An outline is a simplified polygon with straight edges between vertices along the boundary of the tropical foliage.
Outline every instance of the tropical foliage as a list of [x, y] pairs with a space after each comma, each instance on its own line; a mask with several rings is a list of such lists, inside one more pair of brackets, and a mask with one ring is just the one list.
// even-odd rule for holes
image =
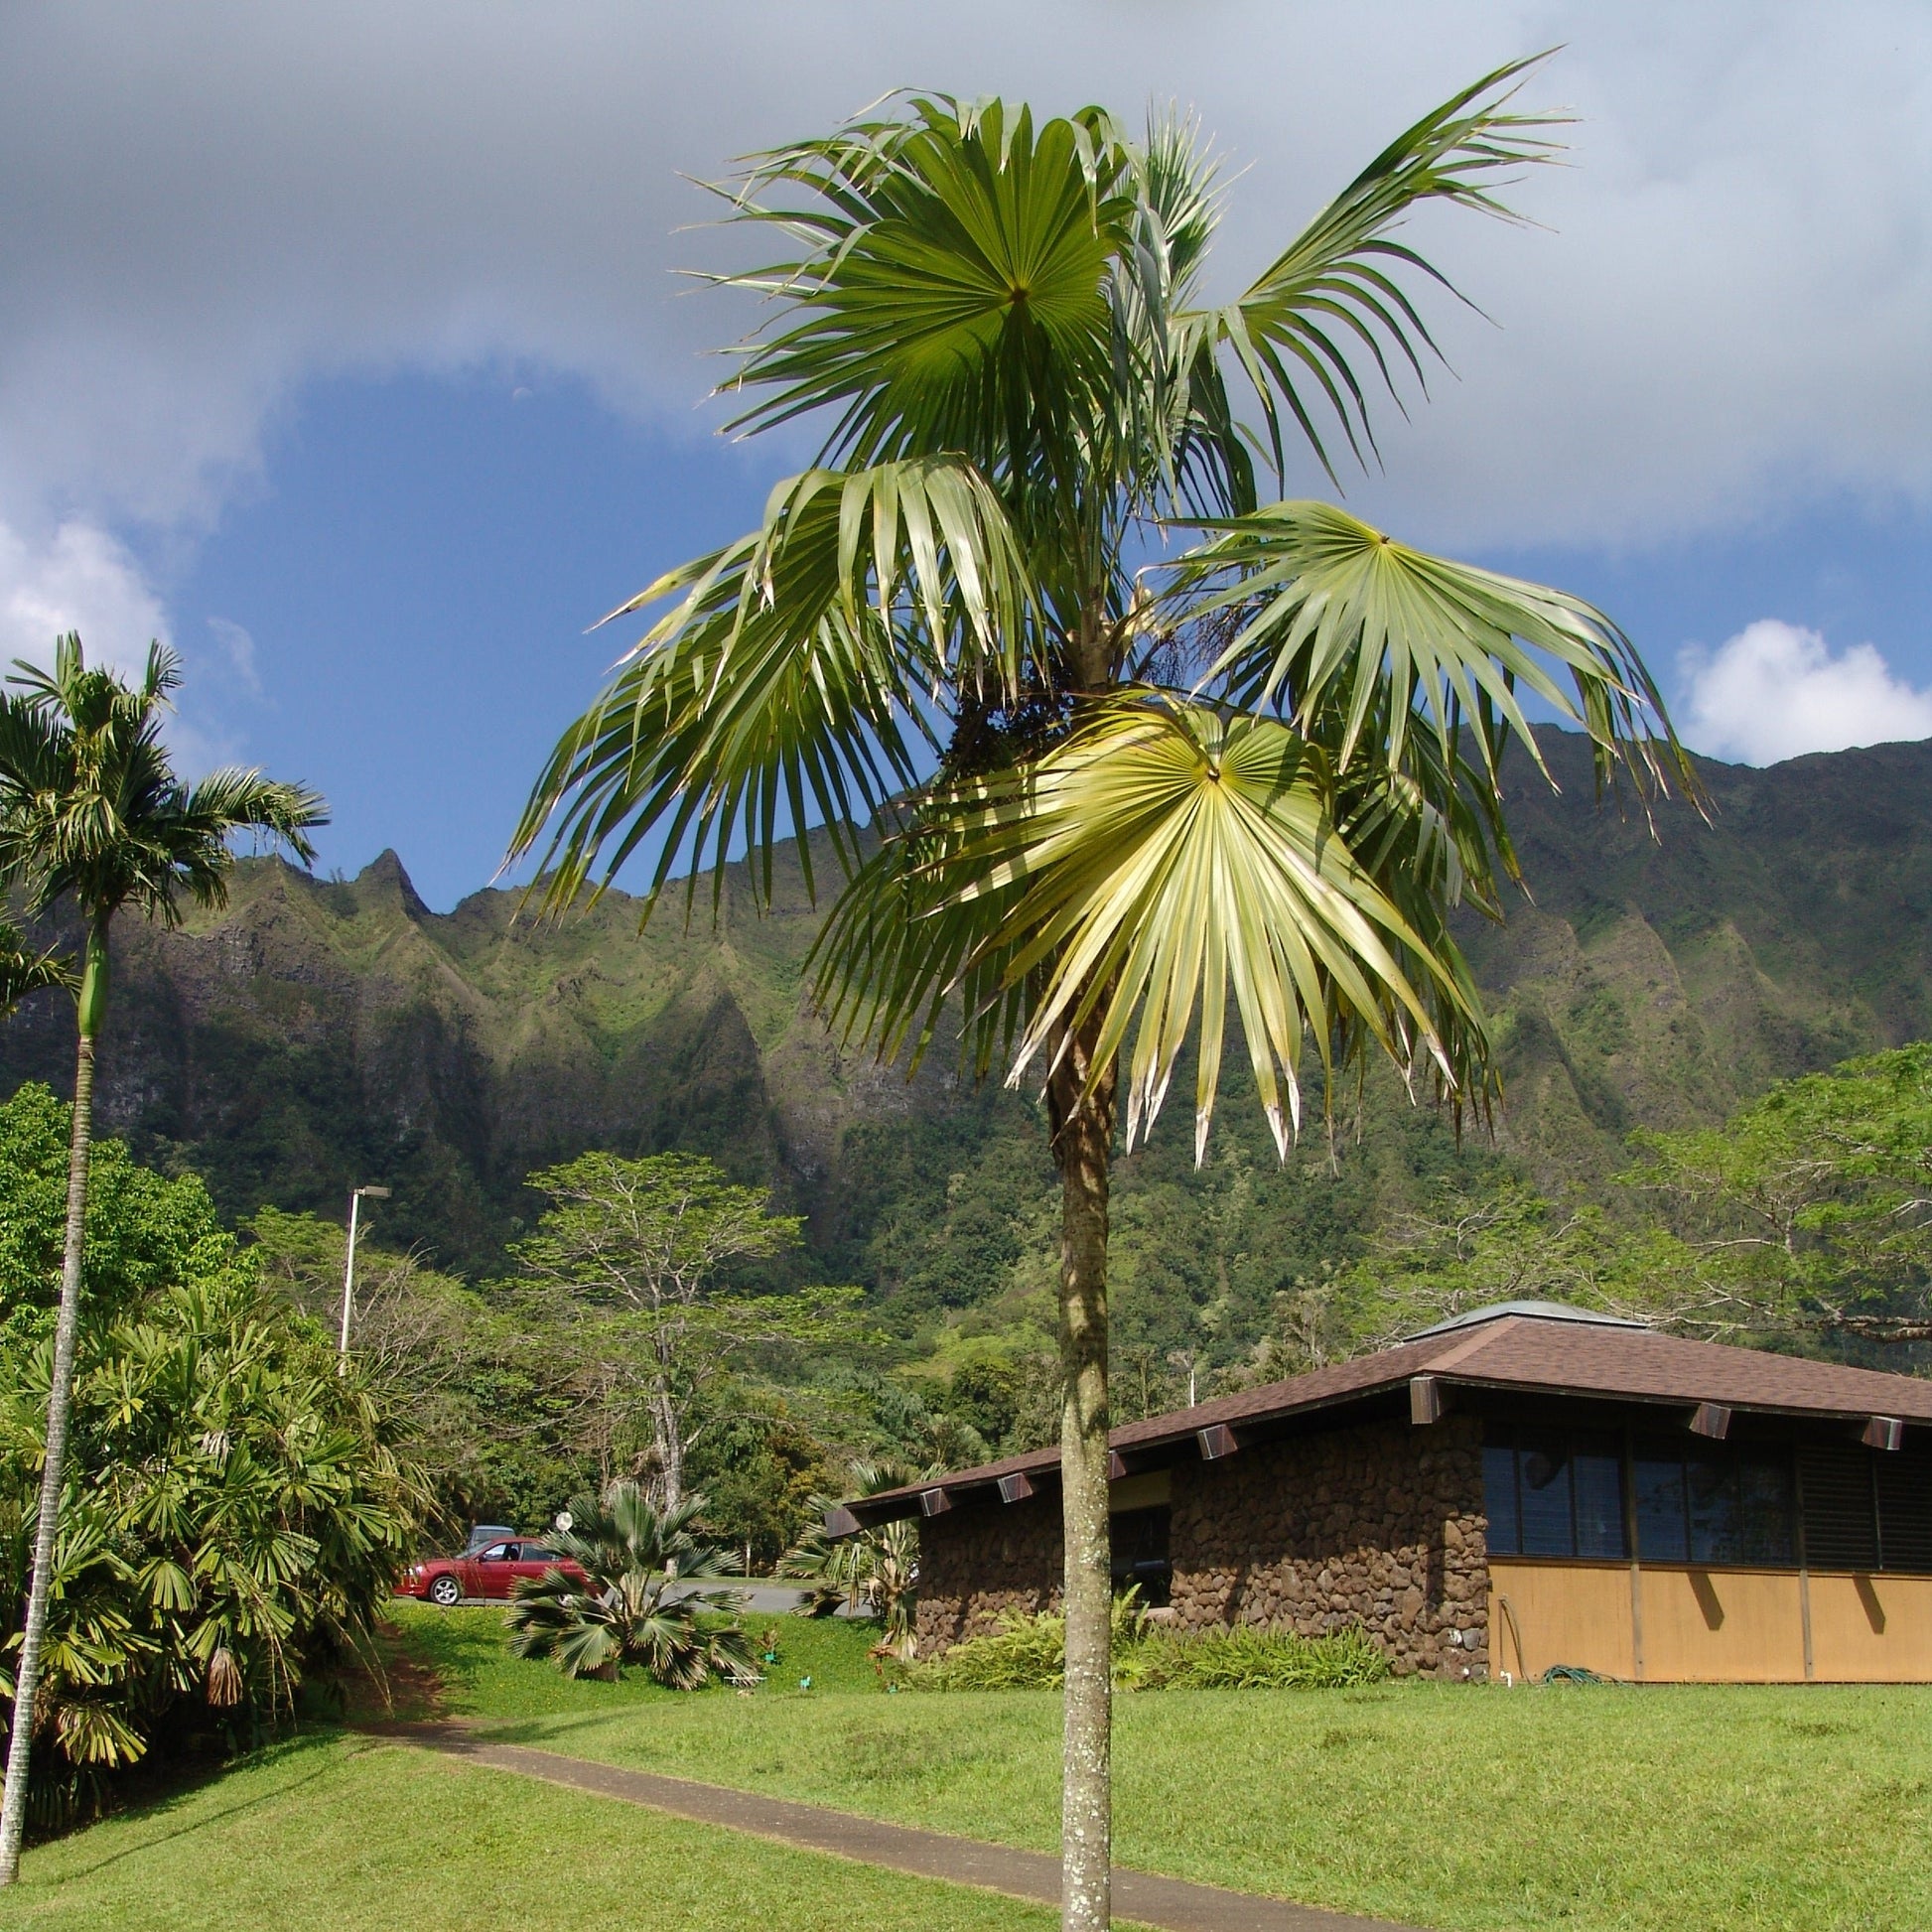
[[[232, 1245], [207, 1240], [179, 1279], [84, 1334], [73, 1391], [69, 1463], [56, 1540], [45, 1663], [35, 1702], [32, 1814], [46, 1827], [93, 1805], [113, 1773], [158, 1751], [174, 1755], [203, 1737], [223, 1745], [250, 1740], [291, 1712], [306, 1678], [371, 1657], [372, 1629], [413, 1541], [421, 1496], [395, 1422], [360, 1376], [341, 1376], [325, 1334], [256, 1288], [251, 1268]], [[13, 1727], [14, 1677], [43, 1460], [54, 1338], [10, 1340], [0, 1364], [0, 1626], [11, 1632], [0, 1682]]]
[[[1132, 1589], [1113, 1602], [1111, 1655], [1114, 1684], [1128, 1690], [1193, 1689], [1286, 1690], [1353, 1688], [1381, 1681], [1390, 1674], [1386, 1654], [1357, 1624], [1307, 1637], [1288, 1627], [1245, 1625], [1186, 1633], [1150, 1620]], [[1032, 1613], [1011, 1607], [1001, 1613], [997, 1628], [956, 1645], [940, 1657], [899, 1674], [898, 1680], [911, 1688], [947, 1691], [1042, 1690], [1059, 1688], [1064, 1681], [1065, 1618], [1054, 1611]]]
[[1717, 1129], [1635, 1135], [1636, 1164], [1624, 1176], [1677, 1238], [1676, 1268], [1689, 1316], [1743, 1326], [1777, 1327], [1889, 1344], [1932, 1341], [1932, 1042], [1919, 1042], [1779, 1085]]
[[661, 1509], [639, 1482], [623, 1479], [599, 1496], [577, 1495], [550, 1540], [559, 1555], [580, 1565], [588, 1581], [581, 1584], [561, 1569], [550, 1569], [541, 1579], [519, 1580], [509, 1619], [512, 1651], [523, 1657], [553, 1660], [566, 1676], [618, 1676], [625, 1666], [639, 1667], [668, 1688], [694, 1691], [716, 1678], [738, 1681], [757, 1677], [749, 1640], [737, 1624], [719, 1622], [737, 1606], [736, 1593], [714, 1587], [728, 1575], [721, 1552], [694, 1529], [705, 1499], [696, 1494]]
[[[48, 1376], [42, 1485], [17, 1677], [20, 1702], [35, 1707], [55, 1563], [79, 1319], [83, 1239], [89, 1184], [94, 1045], [107, 1009], [112, 922], [126, 908], [166, 925], [178, 922], [184, 900], [209, 906], [222, 902], [233, 862], [228, 840], [244, 829], [309, 861], [314, 856], [306, 834], [327, 817], [317, 793], [228, 767], [188, 785], [175, 774], [162, 734], [165, 713], [180, 678], [179, 658], [158, 644], [151, 646], [143, 678], [132, 688], [111, 671], [87, 668], [77, 633], [57, 639], [51, 673], [22, 660], [0, 705], [0, 884], [18, 892], [31, 915], [45, 915], [67, 902], [83, 922], [82, 958], [76, 995], [77, 1035], [61, 1298]], [[9, 1741], [4, 1804], [0, 1809], [0, 1885], [14, 1881], [27, 1801], [34, 1725], [16, 1725]]]
[[[1919, 1042], [1778, 1084], [1718, 1127], [1634, 1134], [1607, 1205], [1583, 1198], [1560, 1206], [1506, 1175], [1485, 1187], [1444, 1186], [1426, 1207], [1393, 1218], [1357, 1263], [1326, 1280], [1317, 1294], [1284, 1299], [1284, 1315], [1306, 1314], [1318, 1358], [1346, 1355], [1478, 1306], [1514, 1299], [1556, 1299], [1698, 1336], [1847, 1352], [1932, 1341], [1932, 1043]], [[1272, 1365], [1286, 1352], [1278, 1345], [1262, 1352]]]
[[532, 1278], [555, 1292], [554, 1307], [581, 1327], [577, 1352], [595, 1359], [599, 1412], [616, 1429], [634, 1416], [647, 1428], [649, 1482], [657, 1501], [673, 1511], [685, 1495], [687, 1458], [716, 1412], [705, 1400], [753, 1347], [832, 1341], [851, 1324], [841, 1320], [859, 1291], [812, 1286], [789, 1293], [747, 1293], [730, 1272], [783, 1252], [798, 1242], [800, 1219], [770, 1213], [768, 1190], [735, 1185], [710, 1159], [682, 1153], [629, 1159], [599, 1151], [529, 1175], [528, 1185], [551, 1200], [533, 1233], [512, 1250]]
[[[841, 1609], [879, 1619], [886, 1643], [905, 1658], [913, 1655], [914, 1617], [918, 1577], [918, 1533], [915, 1519], [899, 1518], [835, 1540], [826, 1533], [825, 1517], [841, 1497], [823, 1493], [813, 1498], [813, 1525], [781, 1560], [778, 1575], [806, 1585], [811, 1592], [798, 1613], [822, 1617]], [[873, 1494], [917, 1480], [921, 1471], [901, 1463], [861, 1461], [852, 1465], [844, 1496]]]

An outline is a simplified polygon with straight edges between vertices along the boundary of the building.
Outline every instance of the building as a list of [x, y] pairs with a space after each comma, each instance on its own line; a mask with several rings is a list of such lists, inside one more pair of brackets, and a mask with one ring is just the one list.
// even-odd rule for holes
[[[1640, 1681], [1932, 1681], [1932, 1381], [1662, 1335], [1628, 1322], [1548, 1303], [1483, 1309], [1367, 1357], [1118, 1429], [1112, 1434], [1114, 1568], [1183, 1627], [1279, 1622], [1311, 1635], [1357, 1621], [1386, 1647], [1395, 1671], [1447, 1679], [1534, 1676], [1562, 1664]], [[923, 1516], [918, 1637], [924, 1655], [991, 1628], [1009, 1604], [1036, 1611], [1055, 1602], [1061, 1564], [1056, 1450], [1043, 1450], [848, 1503], [828, 1521], [834, 1535], [913, 1513]]]

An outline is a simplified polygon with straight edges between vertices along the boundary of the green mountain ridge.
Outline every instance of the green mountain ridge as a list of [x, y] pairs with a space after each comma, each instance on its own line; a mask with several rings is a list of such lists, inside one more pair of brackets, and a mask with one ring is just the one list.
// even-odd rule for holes
[[[101, 1052], [100, 1122], [150, 1161], [203, 1171], [227, 1214], [267, 1203], [339, 1215], [349, 1185], [379, 1179], [396, 1189], [377, 1220], [385, 1241], [418, 1244], [446, 1265], [487, 1273], [533, 1203], [520, 1184], [528, 1170], [590, 1148], [702, 1150], [812, 1218], [807, 1268], [957, 1324], [996, 1304], [1012, 1318], [1049, 1279], [1051, 1176], [1028, 1097], [964, 1085], [937, 1051], [913, 1081], [841, 1049], [807, 1008], [799, 973], [820, 919], [788, 855], [765, 914], [734, 871], [713, 921], [707, 881], [688, 928], [674, 899], [638, 934], [638, 902], [619, 893], [558, 926], [516, 919], [517, 895], [486, 889], [443, 915], [424, 906], [392, 852], [348, 882], [319, 882], [271, 860], [242, 864], [229, 906], [168, 933], [130, 922], [116, 931], [118, 992]], [[1601, 1182], [1631, 1129], [1712, 1122], [1776, 1079], [1932, 1032], [1932, 742], [1823, 755], [1760, 770], [1702, 761], [1711, 819], [1673, 802], [1655, 815], [1595, 802], [1583, 741], [1552, 730], [1538, 737], [1561, 792], [1552, 794], [1520, 750], [1509, 773], [1512, 819], [1530, 893], [1499, 929], [1471, 919], [1464, 935], [1492, 1013], [1506, 1086], [1495, 1147], [1547, 1187]], [[1207, 1171], [1192, 1172], [1189, 1121], [1169, 1119], [1120, 1173], [1121, 1322], [1150, 1347], [1192, 1346], [1203, 1323], [1227, 1347], [1256, 1328], [1278, 1289], [1358, 1249], [1365, 1232], [1455, 1168], [1496, 1158], [1479, 1137], [1458, 1148], [1443, 1122], [1403, 1106], [1391, 1079], [1370, 1080], [1369, 1131], [1331, 1153], [1318, 1130], [1283, 1172], [1231, 1067]], [[0, 1082], [69, 1085], [69, 1015], [58, 998], [36, 1001], [0, 1034]]]

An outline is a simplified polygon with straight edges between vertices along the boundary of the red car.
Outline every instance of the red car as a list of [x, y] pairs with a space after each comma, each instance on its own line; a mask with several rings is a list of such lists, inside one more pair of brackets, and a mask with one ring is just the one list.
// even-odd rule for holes
[[395, 1594], [423, 1598], [446, 1608], [468, 1598], [509, 1598], [513, 1583], [520, 1578], [540, 1578], [547, 1570], [558, 1569], [580, 1586], [587, 1581], [581, 1567], [534, 1540], [497, 1541], [465, 1556], [431, 1559], [412, 1565], [395, 1586]]

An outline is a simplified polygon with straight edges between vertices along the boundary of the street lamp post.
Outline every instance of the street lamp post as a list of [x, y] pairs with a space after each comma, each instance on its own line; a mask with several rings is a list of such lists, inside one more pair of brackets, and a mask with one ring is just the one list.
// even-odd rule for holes
[[360, 1198], [383, 1199], [390, 1197], [391, 1190], [385, 1186], [365, 1185], [351, 1191], [339, 1355], [339, 1373], [345, 1366], [349, 1339], [352, 1305], [355, 1255], [359, 1218]]

